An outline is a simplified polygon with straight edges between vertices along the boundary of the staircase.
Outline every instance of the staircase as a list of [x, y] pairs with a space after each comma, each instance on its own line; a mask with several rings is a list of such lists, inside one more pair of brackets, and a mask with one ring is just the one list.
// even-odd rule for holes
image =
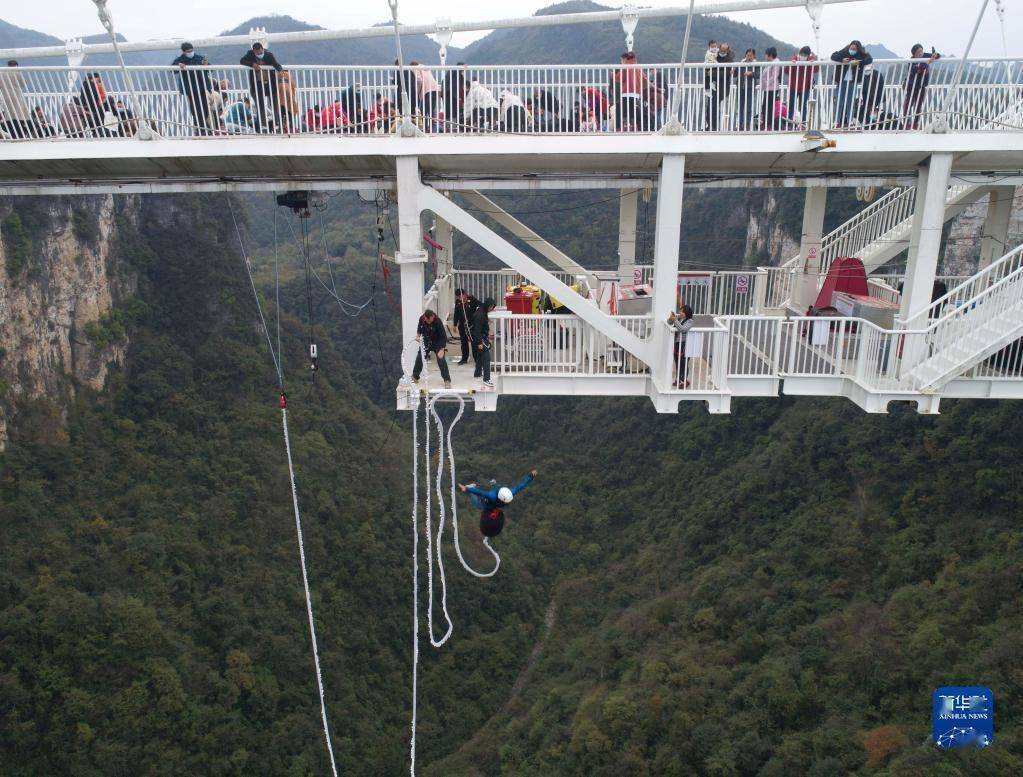
[[916, 330], [917, 334], [907, 334], [902, 369], [903, 381], [915, 390], [930, 394], [1011, 343], [1023, 336], [1023, 244], [949, 292], [926, 309], [907, 320], [904, 325], [907, 330]]
[[[820, 278], [821, 282], [835, 259], [849, 256], [861, 258], [868, 274], [880, 267], [909, 247], [915, 205], [916, 187], [901, 187], [891, 190], [824, 237], [822, 241]], [[798, 271], [800, 258], [798, 254], [777, 268], [758, 268], [783, 275], [772, 280], [769, 307], [787, 307], [791, 306], [792, 278]], [[949, 186], [945, 202], [945, 223], [990, 192], [990, 187], [977, 185]]]
[[[899, 187], [888, 192], [824, 237], [822, 241], [820, 280], [821, 284], [832, 262], [839, 257], [856, 257], [862, 260], [868, 275], [909, 247], [915, 205], [916, 187]], [[794, 277], [799, 270], [799, 254], [777, 267], [757, 268], [768, 273], [767, 307], [790, 308]], [[945, 201], [944, 224], [989, 193], [989, 187], [978, 185], [949, 186]], [[1023, 101], [1017, 96], [1014, 103], [990, 124], [1007, 124], [1017, 127], [1023, 119]]]

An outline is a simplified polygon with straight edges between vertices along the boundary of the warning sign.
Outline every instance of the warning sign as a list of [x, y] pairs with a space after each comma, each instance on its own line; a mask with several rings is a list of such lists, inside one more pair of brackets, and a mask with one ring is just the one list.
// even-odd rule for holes
[[750, 276], [746, 275], [737, 275], [735, 279], [735, 294], [748, 294], [750, 287]]

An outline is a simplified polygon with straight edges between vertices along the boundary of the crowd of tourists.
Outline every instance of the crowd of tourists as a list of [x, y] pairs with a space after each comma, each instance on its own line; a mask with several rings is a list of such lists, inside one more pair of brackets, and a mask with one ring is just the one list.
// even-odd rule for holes
[[[641, 65], [634, 51], [623, 52], [604, 83], [547, 86], [501, 85], [494, 69], [471, 69], [464, 63], [445, 69], [441, 78], [416, 60], [395, 68], [393, 76], [376, 85], [353, 82], [335, 91], [321, 86], [300, 89], [295, 77], [259, 40], [238, 61], [246, 70], [247, 84], [231, 84], [189, 43], [181, 44], [181, 53], [172, 63], [178, 93], [188, 116], [173, 134], [206, 136], [267, 133], [384, 134], [396, 131], [404, 116], [422, 133], [467, 132], [545, 133], [654, 132], [674, 118], [688, 130], [739, 132], [808, 129], [814, 110], [830, 109], [830, 126], [837, 128], [918, 129], [923, 122], [931, 67], [940, 55], [918, 44], [912, 48], [910, 62], [883, 70], [874, 66], [872, 56], [857, 39], [822, 61], [807, 45], [783, 62], [774, 47], [767, 47], [762, 58], [750, 47], [740, 57], [727, 42], [709, 41], [702, 65], [685, 71], [682, 85], [668, 82], [682, 71]], [[0, 72], [0, 137], [16, 138], [133, 136], [140, 124], [125, 93], [112, 96], [100, 73], [83, 73], [73, 93], [52, 116], [53, 103], [34, 104], [18, 62], [11, 60]], [[886, 76], [900, 78], [899, 100], [887, 89]]]

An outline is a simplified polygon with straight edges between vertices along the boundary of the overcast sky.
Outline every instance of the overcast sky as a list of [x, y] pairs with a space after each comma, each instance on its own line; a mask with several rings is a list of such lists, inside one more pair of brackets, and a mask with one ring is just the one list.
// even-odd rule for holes
[[[131, 40], [171, 37], [196, 37], [216, 35], [253, 16], [275, 13], [287, 14], [307, 22], [331, 28], [365, 27], [389, 18], [387, 0], [170, 0], [109, 0], [117, 29]], [[961, 53], [983, 0], [865, 0], [855, 3], [825, 7], [821, 47], [828, 53], [854, 38], [883, 43], [901, 55], [917, 42], [947, 53]], [[102, 32], [92, 0], [36, 0], [32, 2], [7, 2], [0, 15], [6, 22], [62, 37]], [[499, 2], [472, 0], [399, 0], [400, 20], [407, 23], [427, 23], [443, 15], [461, 22], [526, 15], [551, 4], [554, 0], [503, 0]], [[729, 14], [725, 15], [761, 28], [778, 38], [796, 44], [813, 43], [811, 26], [803, 8]], [[980, 56], [1003, 56], [1001, 29], [995, 11], [995, 0], [991, 0], [973, 54]], [[1006, 30], [1010, 56], [1023, 56], [1023, 1], [1004, 0], [1007, 10]], [[686, 0], [636, 0], [639, 6], [687, 6]], [[642, 21], [636, 34], [636, 48], [642, 50]], [[471, 37], [455, 38], [455, 45], [465, 44]], [[618, 6], [622, 3], [608, 0], [605, 5]], [[697, 0], [698, 6], [709, 0]]]

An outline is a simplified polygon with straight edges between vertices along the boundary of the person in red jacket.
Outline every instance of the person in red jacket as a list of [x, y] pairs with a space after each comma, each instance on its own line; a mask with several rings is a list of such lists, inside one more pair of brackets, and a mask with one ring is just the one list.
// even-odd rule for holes
[[649, 86], [647, 77], [639, 65], [635, 52], [624, 52], [620, 59], [622, 67], [613, 74], [610, 92], [614, 95], [618, 114], [618, 126], [621, 131], [637, 131], [645, 128], [640, 125], [645, 124], [644, 97], [647, 93]]
[[[788, 106], [790, 112], [799, 111], [799, 120], [804, 123], [808, 121], [807, 112], [807, 104], [819, 71], [819, 65], [801, 65], [797, 64], [788, 66], [786, 75], [788, 80], [789, 94]], [[818, 59], [809, 46], [803, 46], [797, 54], [793, 56], [791, 61], [795, 63], [804, 62], [814, 62]], [[796, 118], [790, 114], [790, 118]]]

